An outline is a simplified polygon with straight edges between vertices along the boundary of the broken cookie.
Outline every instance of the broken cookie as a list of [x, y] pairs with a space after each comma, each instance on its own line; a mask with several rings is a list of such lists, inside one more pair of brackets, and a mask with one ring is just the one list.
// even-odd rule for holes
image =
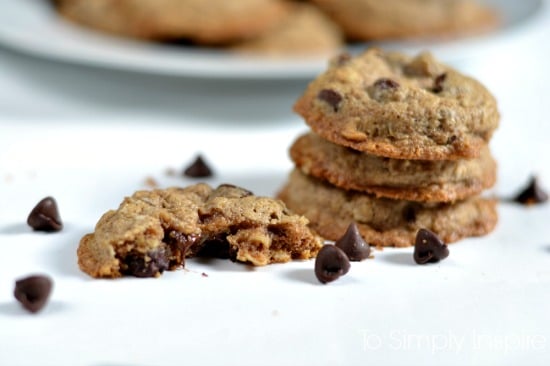
[[[206, 253], [224, 253], [229, 259], [258, 266], [297, 259], [308, 259], [314, 257], [322, 246], [322, 240], [308, 228], [308, 220], [304, 217], [291, 213], [280, 200], [256, 196], [244, 189], [226, 184], [213, 189], [208, 184], [200, 183], [184, 188], [172, 188], [137, 192], [123, 201], [117, 210], [108, 211], [100, 219], [95, 228], [95, 232], [84, 236], [81, 240], [78, 250], [78, 263], [82, 271], [96, 278], [113, 278], [129, 275], [141, 277], [158, 277], [166, 270], [173, 270], [183, 266], [185, 258]], [[214, 251], [210, 246], [216, 246]]]

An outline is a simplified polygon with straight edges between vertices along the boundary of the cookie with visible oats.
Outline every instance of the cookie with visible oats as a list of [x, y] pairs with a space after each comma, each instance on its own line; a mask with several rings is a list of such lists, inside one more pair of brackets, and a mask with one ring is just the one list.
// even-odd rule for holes
[[468, 237], [485, 235], [492, 231], [497, 222], [496, 201], [477, 197], [454, 203], [424, 203], [375, 197], [371, 195], [354, 191], [346, 191], [305, 175], [296, 169], [279, 195], [289, 208], [309, 219], [312, 227], [324, 237], [331, 240], [338, 240], [345, 232], [350, 223], [355, 222], [363, 238], [371, 245], [382, 246], [406, 247], [414, 245], [417, 231], [422, 228], [427, 229], [437, 234], [444, 242], [449, 243]]
[[290, 11], [275, 27], [250, 39], [238, 43], [232, 47], [233, 50], [247, 54], [278, 57], [299, 56], [305, 57], [310, 56], [329, 55], [333, 54], [343, 47], [344, 43], [343, 35], [340, 29], [327, 15], [311, 4], [294, 2], [288, 2]]
[[289, 261], [293, 259], [308, 259], [314, 257], [322, 245], [322, 239], [312, 232], [305, 217], [291, 213], [282, 202], [271, 198], [256, 196], [244, 189], [230, 185], [222, 185], [215, 189], [203, 183], [184, 188], [171, 188], [137, 192], [123, 201], [117, 210], [108, 211], [100, 218], [93, 233], [85, 235], [81, 240], [77, 251], [79, 268], [90, 276], [98, 278], [113, 278], [129, 275], [140, 277], [157, 277], [166, 270], [173, 270], [183, 266], [186, 257], [206, 255], [224, 257], [258, 266]]
[[478, 157], [498, 125], [499, 115], [495, 99], [482, 84], [437, 61], [428, 52], [411, 57], [395, 52], [384, 52], [378, 49], [370, 49], [355, 57], [341, 56], [333, 59], [328, 69], [311, 82], [304, 93], [295, 103], [294, 110], [302, 116], [313, 131], [325, 139], [337, 144], [375, 155], [401, 159], [444, 160]]
[[274, 26], [289, 11], [284, 3], [278, 0], [241, 0], [237, 1], [215, 0], [58, 0], [56, 8], [63, 17], [77, 24], [112, 34], [134, 38], [157, 40], [167, 40], [185, 38], [199, 43], [216, 44], [231, 42], [238, 39], [249, 38]]
[[488, 146], [481, 148], [480, 158], [452, 160], [407, 160], [387, 158], [361, 152], [331, 143], [312, 133], [308, 133], [299, 137], [290, 148], [290, 155], [296, 166], [306, 174], [329, 182], [342, 189], [363, 191], [379, 197], [416, 201], [433, 202], [450, 202], [464, 199], [477, 194], [494, 185], [496, 178], [496, 163], [491, 155]]
[[376, 39], [423, 37], [447, 37], [479, 33], [495, 28], [498, 23], [498, 16], [495, 11], [472, 0], [331, 0], [311, 0], [329, 14], [342, 28], [350, 39], [366, 41]]

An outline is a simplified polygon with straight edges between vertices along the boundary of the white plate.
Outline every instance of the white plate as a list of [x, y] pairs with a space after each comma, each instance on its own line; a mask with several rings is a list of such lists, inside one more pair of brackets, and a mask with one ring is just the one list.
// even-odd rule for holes
[[[46, 0], [0, 0], [0, 44], [37, 56], [88, 65], [172, 75], [205, 77], [270, 79], [275, 78], [311, 78], [325, 68], [326, 59], [302, 60], [291, 59], [285, 60], [272, 60], [245, 58], [217, 51], [199, 50], [195, 48], [166, 46], [114, 38], [73, 26], [62, 21], [54, 13]], [[447, 62], [455, 64], [474, 55], [484, 54], [492, 49], [503, 46], [513, 38], [527, 35], [526, 31], [536, 26], [543, 0], [487, 0], [486, 2], [495, 6], [503, 16], [504, 22], [499, 30], [488, 35], [443, 43], [432, 42], [402, 43], [387, 42], [378, 44], [385, 47], [396, 48], [413, 53], [429, 48], [438, 57]], [[354, 51], [367, 45], [350, 47]]]

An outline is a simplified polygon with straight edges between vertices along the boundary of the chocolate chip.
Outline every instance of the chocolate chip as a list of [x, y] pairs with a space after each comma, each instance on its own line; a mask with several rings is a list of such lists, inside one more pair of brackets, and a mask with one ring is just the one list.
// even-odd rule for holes
[[188, 250], [193, 250], [189, 249], [201, 239], [200, 235], [196, 234], [184, 234], [176, 230], [166, 230], [164, 235], [163, 242], [167, 244], [169, 248], [170, 255], [169, 256], [169, 268], [174, 269], [180, 266], [185, 266], [185, 257]]
[[421, 229], [417, 232], [414, 251], [414, 259], [417, 264], [433, 263], [445, 259], [450, 254], [447, 245], [434, 233], [426, 229]]
[[184, 170], [184, 175], [190, 177], [194, 178], [209, 177], [213, 175], [211, 168], [205, 162], [201, 155], [198, 155], [193, 163]]
[[443, 84], [445, 81], [447, 77], [447, 75], [448, 74], [444, 73], [437, 76], [434, 81], [434, 86], [431, 90], [435, 93], [440, 93], [442, 90], [443, 92]]
[[348, 257], [350, 261], [360, 261], [365, 259], [369, 257], [370, 253], [370, 247], [361, 236], [355, 223], [351, 223], [348, 227], [344, 235], [339, 239], [335, 242], [335, 246], [343, 250]]
[[127, 255], [124, 261], [126, 268], [121, 271], [125, 274], [143, 278], [148, 277], [155, 277], [163, 273], [163, 271], [169, 268], [169, 254], [164, 247], [147, 253], [148, 261], [144, 255], [134, 254]]
[[337, 112], [340, 104], [342, 100], [342, 96], [337, 92], [331, 89], [322, 89], [318, 94], [317, 98], [326, 102], [331, 106], [332, 106], [335, 112]]
[[35, 313], [41, 310], [46, 305], [53, 286], [53, 282], [49, 277], [41, 275], [35, 275], [17, 280], [15, 284], [14, 295], [23, 307], [30, 312]]
[[31, 211], [27, 219], [27, 223], [36, 231], [54, 232], [59, 231], [63, 228], [63, 225], [58, 210], [57, 203], [53, 197], [46, 197], [39, 202]]
[[[376, 101], [383, 103], [396, 102], [400, 101], [404, 98], [406, 93], [400, 89], [400, 84], [396, 81], [392, 79], [388, 78], [380, 78], [366, 88], [366, 91], [371, 98]], [[376, 136], [377, 132], [376, 131], [372, 133]]]
[[381, 78], [377, 80], [376, 80], [374, 84], [373, 85], [377, 88], [385, 90], [392, 89], [396, 89], [400, 87], [399, 83], [391, 79], [387, 78]]
[[536, 177], [532, 177], [527, 187], [517, 195], [513, 200], [517, 202], [525, 205], [529, 205], [540, 204], [548, 201], [548, 195], [540, 186]]
[[226, 234], [220, 234], [220, 235], [209, 238], [203, 241], [202, 246], [196, 255], [197, 257], [229, 259], [236, 262], [236, 257], [237, 253], [235, 249], [231, 247], [229, 243], [226, 239]]
[[200, 239], [200, 235], [196, 234], [185, 234], [180, 232], [176, 230], [167, 230], [164, 237], [163, 241], [171, 246], [180, 250], [184, 251], [186, 248], [195, 243]]
[[324, 245], [317, 255], [315, 262], [315, 274], [318, 280], [322, 283], [331, 282], [346, 274], [349, 270], [350, 264], [348, 257], [341, 249], [333, 245]]

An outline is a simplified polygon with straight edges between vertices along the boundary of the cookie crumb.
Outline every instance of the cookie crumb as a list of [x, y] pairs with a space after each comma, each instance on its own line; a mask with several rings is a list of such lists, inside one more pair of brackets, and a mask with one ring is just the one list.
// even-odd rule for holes
[[201, 274], [202, 277], [209, 277], [207, 273], [203, 272]]
[[145, 178], [144, 184], [147, 186], [151, 188], [157, 188], [159, 186], [158, 183], [153, 177], [149, 176]]
[[176, 169], [172, 168], [167, 168], [165, 171], [165, 173], [167, 176], [174, 177], [178, 174], [177, 173]]

